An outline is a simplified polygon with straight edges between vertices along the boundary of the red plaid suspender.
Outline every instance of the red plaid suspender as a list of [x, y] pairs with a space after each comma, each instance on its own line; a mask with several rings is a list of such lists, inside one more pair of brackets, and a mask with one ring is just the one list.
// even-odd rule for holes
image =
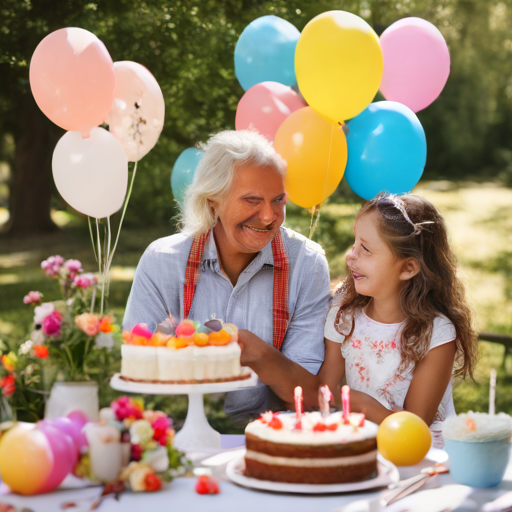
[[[289, 319], [288, 301], [289, 285], [289, 263], [280, 231], [278, 231], [271, 244], [274, 262], [273, 303], [273, 347], [280, 351], [286, 332]], [[184, 317], [188, 318], [192, 304], [196, 288], [200, 273], [199, 270], [204, 250], [205, 245], [209, 237], [209, 232], [197, 238], [194, 238], [188, 259], [185, 273], [184, 296]]]

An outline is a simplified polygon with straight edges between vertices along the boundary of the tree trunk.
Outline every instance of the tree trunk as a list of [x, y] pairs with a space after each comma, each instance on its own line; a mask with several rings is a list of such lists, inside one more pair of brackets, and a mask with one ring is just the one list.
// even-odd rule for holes
[[39, 109], [30, 92], [25, 92], [18, 96], [19, 114], [18, 127], [15, 138], [15, 153], [13, 178], [10, 196], [10, 218], [8, 230], [9, 235], [21, 235], [54, 231], [58, 229], [50, 217], [51, 193], [51, 159], [56, 140], [54, 127]]

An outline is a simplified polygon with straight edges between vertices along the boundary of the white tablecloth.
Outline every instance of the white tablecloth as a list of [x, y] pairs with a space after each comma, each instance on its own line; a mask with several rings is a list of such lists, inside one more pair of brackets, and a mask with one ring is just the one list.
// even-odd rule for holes
[[[290, 512], [332, 512], [342, 507], [355, 502], [376, 500], [384, 491], [382, 489], [374, 491], [333, 495], [304, 495], [282, 494], [251, 490], [235, 485], [224, 477], [220, 479], [221, 492], [217, 495], [197, 495], [194, 490], [196, 478], [192, 477], [176, 478], [166, 489], [152, 493], [135, 493], [124, 491], [117, 502], [112, 495], [105, 499], [98, 509], [99, 512], [267, 512], [275, 511]], [[101, 494], [101, 486], [75, 490], [60, 490], [44, 495], [26, 497], [10, 494], [0, 496], [0, 502], [7, 502], [20, 509], [25, 507], [35, 512], [60, 512], [62, 503], [75, 502], [78, 507], [66, 509], [70, 512], [80, 512], [89, 510], [91, 503]], [[472, 489], [466, 488], [467, 500], [455, 510], [465, 512], [480, 510], [482, 505], [494, 500], [505, 493], [512, 491], [512, 462], [503, 481], [498, 487], [490, 489]], [[427, 488], [431, 489], [455, 484], [450, 474], [436, 476], [427, 484]], [[416, 466], [399, 469], [402, 480], [414, 475], [429, 463], [423, 462]], [[382, 510], [391, 512], [403, 510], [404, 501], [400, 501], [395, 504]], [[360, 505], [355, 510], [367, 510], [373, 512], [381, 508], [374, 504], [371, 508]], [[430, 512], [437, 510], [424, 503], [422, 510]], [[415, 506], [411, 510], [420, 510]]]

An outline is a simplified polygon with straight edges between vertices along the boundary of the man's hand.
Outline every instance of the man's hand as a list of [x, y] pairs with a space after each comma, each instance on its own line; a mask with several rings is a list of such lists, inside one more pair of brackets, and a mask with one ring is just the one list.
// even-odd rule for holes
[[238, 342], [241, 348], [241, 356], [240, 361], [241, 365], [251, 367], [254, 363], [261, 362], [272, 348], [263, 340], [249, 331], [247, 330], [238, 330]]

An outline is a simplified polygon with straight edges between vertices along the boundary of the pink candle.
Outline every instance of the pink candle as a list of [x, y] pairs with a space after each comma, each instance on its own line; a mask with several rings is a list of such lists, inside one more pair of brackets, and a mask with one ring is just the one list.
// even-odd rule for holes
[[330, 402], [332, 399], [332, 394], [328, 386], [324, 385], [319, 388], [319, 407], [321, 414], [324, 418], [328, 416], [330, 412]]
[[301, 386], [297, 386], [294, 390], [294, 396], [296, 413], [295, 420], [295, 429], [302, 429], [301, 423], [301, 419], [303, 414], [303, 391]]
[[344, 385], [342, 388], [341, 392], [342, 398], [343, 416], [343, 420], [344, 424], [349, 422], [350, 408], [350, 389], [348, 385]]

